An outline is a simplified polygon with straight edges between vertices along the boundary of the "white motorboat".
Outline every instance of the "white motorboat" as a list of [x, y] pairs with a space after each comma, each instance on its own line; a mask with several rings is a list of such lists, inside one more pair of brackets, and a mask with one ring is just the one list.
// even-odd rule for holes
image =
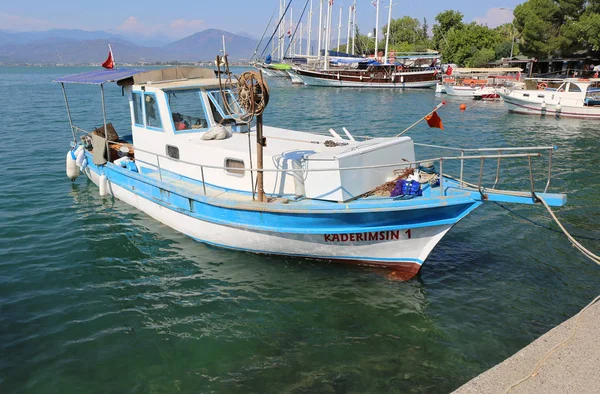
[[548, 88], [546, 83], [540, 83], [537, 90], [509, 89], [504, 89], [499, 92], [510, 112], [525, 114], [544, 115], [552, 115], [562, 117], [568, 117], [600, 119], [600, 79], [567, 78], [557, 89]]

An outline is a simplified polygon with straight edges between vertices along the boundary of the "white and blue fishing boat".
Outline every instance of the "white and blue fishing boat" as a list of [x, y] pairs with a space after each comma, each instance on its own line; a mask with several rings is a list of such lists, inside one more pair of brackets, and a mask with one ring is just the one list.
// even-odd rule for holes
[[[268, 102], [268, 88], [259, 73], [245, 73], [227, 83], [215, 78], [213, 71], [199, 68], [171, 68], [151, 71], [126, 69], [93, 71], [60, 78], [55, 81], [62, 85], [73, 137], [72, 146], [66, 156], [67, 176], [73, 180], [82, 172], [97, 185], [102, 196], [112, 196], [139, 209], [155, 219], [203, 243], [246, 252], [289, 256], [396, 269], [407, 279], [417, 274], [433, 248], [456, 223], [486, 201], [534, 204], [541, 196], [549, 205], [560, 206], [566, 203], [565, 195], [548, 193], [553, 147], [472, 149], [454, 148], [457, 155], [418, 159], [415, 155], [415, 143], [408, 137], [358, 139], [346, 131], [324, 130], [323, 134], [263, 126], [261, 114]], [[65, 87], [71, 83], [99, 85], [102, 93], [103, 125], [90, 133], [73, 124]], [[113, 130], [104, 106], [104, 85], [113, 82], [121, 86], [131, 119], [127, 130]], [[512, 160], [522, 163], [526, 184], [522, 191], [501, 190], [498, 186], [501, 162]], [[541, 156], [547, 157], [548, 165], [544, 164], [544, 191], [536, 192], [531, 162]], [[498, 167], [493, 185], [484, 188], [482, 174], [486, 159]], [[469, 163], [474, 164], [478, 180], [468, 183], [464, 178]], [[453, 165], [458, 170], [455, 176], [445, 174]]]

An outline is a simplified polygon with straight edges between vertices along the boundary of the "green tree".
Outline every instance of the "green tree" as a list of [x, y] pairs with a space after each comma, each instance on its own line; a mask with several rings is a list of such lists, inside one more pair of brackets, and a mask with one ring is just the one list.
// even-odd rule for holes
[[541, 58], [551, 56], [568, 55], [583, 49], [590, 51], [598, 50], [597, 39], [599, 31], [597, 27], [597, 16], [600, 11], [600, 0], [529, 0], [515, 8], [514, 14], [515, 18], [515, 23], [521, 35], [520, 40], [520, 49], [527, 55]]
[[[494, 59], [495, 55], [494, 48], [502, 41], [502, 37], [497, 31], [490, 29], [486, 26], [481, 26], [474, 22], [459, 28], [454, 28], [449, 31], [446, 37], [444, 48], [443, 57], [445, 62], [471, 66], [476, 62], [481, 63], [483, 58], [489, 58], [485, 63]], [[494, 54], [490, 58], [490, 53]], [[483, 52], [479, 51], [486, 50]]]
[[435, 19], [437, 23], [433, 25], [432, 31], [433, 33], [432, 44], [434, 49], [438, 50], [442, 50], [443, 46], [446, 42], [447, 36], [450, 31], [456, 29], [461, 29], [464, 25], [462, 20], [464, 15], [458, 11], [447, 10], [438, 14]]
[[482, 67], [487, 65], [491, 61], [492, 61], [496, 58], [496, 54], [494, 50], [489, 48], [483, 48], [476, 51], [470, 59], [468, 59], [466, 65], [469, 67]]
[[[420, 22], [417, 19], [405, 16], [401, 18], [392, 20], [390, 26], [390, 41], [395, 44], [406, 43], [415, 44], [421, 42], [425, 39]], [[387, 33], [387, 25], [385, 25], [382, 30]]]

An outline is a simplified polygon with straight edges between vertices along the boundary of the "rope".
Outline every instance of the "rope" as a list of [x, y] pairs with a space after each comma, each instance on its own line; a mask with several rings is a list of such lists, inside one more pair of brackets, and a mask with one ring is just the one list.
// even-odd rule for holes
[[587, 257], [600, 266], [600, 256], [594, 254], [587, 249], [582, 245], [566, 230], [562, 224], [558, 219], [549, 206], [543, 198], [537, 195], [538, 200], [545, 206], [551, 216], [576, 249], [577, 248], [580, 251]]
[[[504, 393], [507, 394], [516, 387], [538, 374], [538, 370], [540, 367], [548, 358], [552, 354], [558, 349], [566, 344], [573, 339], [578, 329], [581, 318], [584, 312], [593, 305], [600, 299], [600, 296], [598, 296], [578, 313], [575, 326], [570, 336], [555, 346], [549, 351], [545, 355], [536, 365], [529, 375], [511, 385]], [[578, 242], [564, 227], [546, 202], [542, 197], [538, 196], [536, 197], [544, 206], [548, 211], [551, 216], [575, 248], [582, 252], [584, 255], [597, 264], [600, 265], [600, 256], [595, 255]]]
[[585, 311], [593, 305], [599, 300], [600, 300], [600, 296], [598, 296], [578, 313], [576, 323], [574, 328], [571, 334], [568, 338], [552, 348], [536, 365], [529, 375], [522, 379], [516, 382], [508, 388], [504, 393], [507, 394], [513, 390], [516, 387], [538, 374], [538, 370], [541, 365], [547, 360], [550, 355], [573, 339], [577, 331], [582, 316]]
[[[494, 202], [495, 204], [521, 219], [526, 221], [534, 225], [548, 230], [557, 233], [562, 234], [562, 231], [558, 230], [534, 221], [524, 216], [497, 202]], [[589, 240], [600, 241], [600, 238], [589, 237], [581, 235], [573, 235], [574, 238], [584, 239]]]

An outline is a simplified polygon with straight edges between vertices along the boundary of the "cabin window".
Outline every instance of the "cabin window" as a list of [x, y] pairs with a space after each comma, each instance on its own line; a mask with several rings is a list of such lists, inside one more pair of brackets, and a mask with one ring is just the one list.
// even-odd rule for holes
[[158, 105], [156, 95], [152, 94], [144, 94], [146, 127], [163, 131], [163, 127], [161, 119]]
[[225, 165], [223, 165], [227, 168], [225, 169], [226, 173], [239, 176], [244, 176], [245, 172], [243, 169], [245, 168], [244, 162], [242, 160], [230, 158], [226, 158], [225, 161]]
[[133, 96], [133, 104], [134, 120], [134, 124], [138, 126], [144, 126], [143, 116], [142, 99], [142, 94], [140, 93], [135, 93], [134, 91]]
[[[213, 115], [215, 119], [219, 122], [223, 119], [233, 119], [236, 114], [240, 114], [243, 112], [240, 107], [236, 99], [232, 95], [230, 90], [226, 90], [223, 94], [220, 90], [213, 90], [208, 92], [209, 97], [211, 101], [213, 111]], [[225, 102], [224, 99], [224, 95], [225, 97]]]
[[573, 83], [570, 83], [569, 86], [568, 91], [571, 92], [581, 92], [581, 90], [579, 86]]
[[186, 91], [175, 91], [167, 92], [167, 96], [173, 124], [173, 128], [176, 133], [195, 131], [199, 131], [207, 129], [209, 125], [201, 95], [199, 90], [188, 90]]

